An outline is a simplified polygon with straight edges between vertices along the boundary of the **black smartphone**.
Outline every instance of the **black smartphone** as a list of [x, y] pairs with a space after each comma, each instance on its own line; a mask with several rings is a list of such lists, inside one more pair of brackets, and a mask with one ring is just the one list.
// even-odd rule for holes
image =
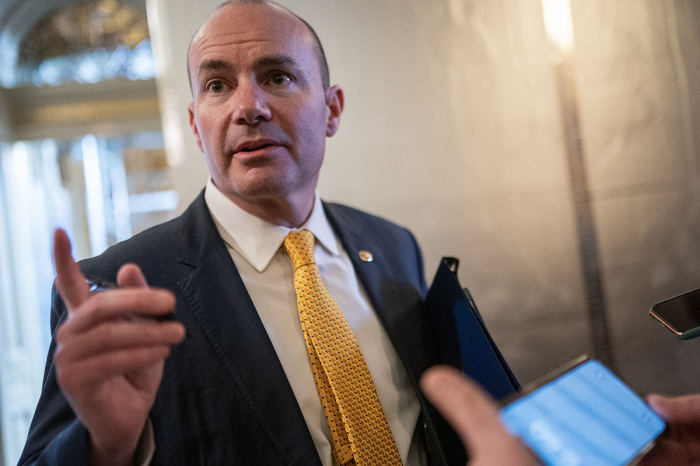
[[[118, 284], [89, 273], [82, 273], [86, 281], [90, 287], [91, 292], [95, 293], [118, 288]], [[174, 313], [169, 313], [161, 316], [141, 315], [135, 315], [131, 317], [132, 320], [145, 319], [150, 319], [160, 321], [174, 320]]]
[[595, 465], [616, 466], [633, 465], [653, 446], [655, 439], [665, 430], [665, 422], [646, 403], [600, 362], [583, 357], [566, 366], [561, 375], [547, 377], [545, 384], [526, 387], [515, 399], [507, 400], [501, 410], [501, 420], [512, 434], [520, 437], [540, 458], [546, 465], [563, 466], [578, 466]]
[[109, 289], [115, 289], [119, 286], [115, 283], [92, 274], [82, 273], [86, 281], [90, 287], [90, 292], [100, 292], [105, 291]]
[[651, 308], [650, 313], [651, 317], [657, 320], [678, 338], [683, 340], [695, 338], [700, 336], [700, 289], [696, 289], [655, 304]]

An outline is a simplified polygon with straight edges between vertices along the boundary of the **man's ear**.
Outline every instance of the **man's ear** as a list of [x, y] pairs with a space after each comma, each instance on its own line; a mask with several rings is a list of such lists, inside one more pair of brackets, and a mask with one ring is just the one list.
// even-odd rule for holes
[[329, 137], [333, 136], [337, 132], [340, 122], [340, 117], [344, 107], [344, 97], [342, 89], [339, 86], [335, 85], [330, 87], [326, 90], [326, 104], [330, 111], [329, 113], [326, 131], [326, 136]]
[[197, 126], [194, 113], [194, 103], [192, 102], [188, 105], [189, 123], [194, 135], [198, 146], [200, 150], [204, 153], [201, 140]]

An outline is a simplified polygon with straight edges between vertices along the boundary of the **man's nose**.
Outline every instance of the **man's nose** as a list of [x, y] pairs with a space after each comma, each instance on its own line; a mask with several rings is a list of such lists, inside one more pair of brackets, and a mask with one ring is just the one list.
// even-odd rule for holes
[[266, 92], [255, 82], [240, 82], [238, 87], [235, 92], [234, 100], [233, 119], [236, 124], [254, 124], [271, 119], [271, 112], [267, 100]]

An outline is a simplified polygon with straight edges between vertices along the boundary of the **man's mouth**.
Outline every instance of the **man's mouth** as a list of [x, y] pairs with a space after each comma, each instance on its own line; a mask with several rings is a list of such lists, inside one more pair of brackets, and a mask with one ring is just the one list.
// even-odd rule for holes
[[281, 145], [273, 140], [267, 139], [265, 140], [249, 141], [238, 145], [234, 151], [235, 152], [240, 152], [244, 153], [258, 151], [266, 148]]
[[241, 149], [241, 152], [250, 152], [258, 150], [271, 146], [271, 144], [262, 144], [262, 145], [247, 147]]

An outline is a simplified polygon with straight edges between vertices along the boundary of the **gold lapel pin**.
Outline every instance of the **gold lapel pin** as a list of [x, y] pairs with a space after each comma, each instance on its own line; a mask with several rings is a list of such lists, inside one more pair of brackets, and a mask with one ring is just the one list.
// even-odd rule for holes
[[361, 250], [360, 252], [359, 250], [359, 256], [362, 261], [368, 262], [372, 262], [373, 260], [373, 256], [371, 252], [365, 250]]

